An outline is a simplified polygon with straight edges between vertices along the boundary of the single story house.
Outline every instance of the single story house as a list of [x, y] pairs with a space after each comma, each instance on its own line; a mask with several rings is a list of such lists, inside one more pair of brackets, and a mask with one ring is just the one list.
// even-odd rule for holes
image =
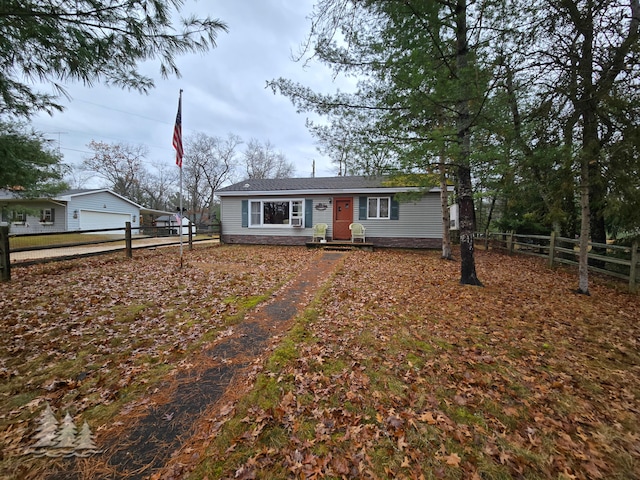
[[398, 194], [412, 191], [419, 192], [421, 188], [395, 186], [385, 177], [343, 176], [318, 178], [250, 179], [228, 186], [217, 191], [221, 204], [222, 241], [227, 243], [297, 245], [312, 241], [313, 224], [324, 223], [328, 225], [326, 236], [328, 241], [349, 241], [352, 237], [348, 226], [352, 223], [360, 223], [366, 228], [366, 242], [380, 247], [440, 248], [442, 239], [442, 218], [439, 188], [432, 188], [415, 200], [401, 201], [397, 198]]
[[34, 233], [78, 231], [117, 228], [124, 228], [126, 222], [131, 222], [132, 229], [140, 226], [140, 215], [144, 212], [143, 207], [130, 200], [107, 189], [79, 189], [66, 191], [52, 198], [44, 198], [26, 199], [9, 190], [0, 190], [0, 197], [1, 225], [9, 225], [11, 233]]

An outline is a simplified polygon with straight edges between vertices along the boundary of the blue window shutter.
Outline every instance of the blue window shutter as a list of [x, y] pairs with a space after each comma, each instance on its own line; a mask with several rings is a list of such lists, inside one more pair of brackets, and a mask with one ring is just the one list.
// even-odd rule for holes
[[305, 228], [312, 228], [313, 224], [313, 200], [311, 199], [305, 199]]
[[390, 215], [390, 219], [393, 220], [398, 220], [399, 218], [399, 203], [393, 196], [391, 199]]
[[366, 220], [367, 218], [367, 197], [359, 197], [359, 220]]
[[248, 200], [242, 200], [242, 215], [241, 213], [242, 219], [242, 227], [248, 227], [249, 221], [248, 214], [249, 216], [248, 209]]

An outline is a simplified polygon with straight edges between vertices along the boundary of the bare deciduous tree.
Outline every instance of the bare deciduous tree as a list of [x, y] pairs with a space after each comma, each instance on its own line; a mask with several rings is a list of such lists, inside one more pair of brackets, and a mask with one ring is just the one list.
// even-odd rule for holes
[[96, 176], [104, 181], [104, 187], [137, 203], [143, 202], [141, 186], [141, 180], [144, 169], [142, 162], [148, 152], [147, 146], [139, 145], [134, 145], [123, 143], [111, 144], [92, 140], [87, 146], [94, 152], [91, 157], [85, 158], [81, 166], [81, 170], [92, 172]]
[[273, 145], [267, 140], [263, 145], [257, 139], [251, 139], [248, 144], [243, 154], [243, 162], [246, 173], [246, 177], [252, 179], [283, 178], [294, 176], [295, 168], [293, 164], [287, 160], [283, 153], [275, 151]]
[[210, 136], [203, 133], [198, 133], [185, 139], [185, 147], [184, 168], [189, 206], [195, 222], [207, 222], [211, 219], [215, 203], [214, 196], [217, 189], [230, 178], [236, 167], [237, 161], [237, 147], [242, 144], [242, 140], [237, 135], [229, 134], [226, 139]]

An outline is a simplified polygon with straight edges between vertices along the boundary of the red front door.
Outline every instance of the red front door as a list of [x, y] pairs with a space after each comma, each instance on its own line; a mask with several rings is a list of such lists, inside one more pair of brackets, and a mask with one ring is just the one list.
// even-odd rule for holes
[[334, 198], [333, 223], [333, 240], [350, 240], [351, 236], [349, 226], [353, 221], [353, 197], [339, 197]]

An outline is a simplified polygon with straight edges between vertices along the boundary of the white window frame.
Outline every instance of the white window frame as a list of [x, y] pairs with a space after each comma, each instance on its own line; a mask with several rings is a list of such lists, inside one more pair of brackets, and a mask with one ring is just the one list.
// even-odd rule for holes
[[25, 225], [27, 221], [27, 213], [25, 212], [21, 212], [13, 211], [12, 214], [12, 218], [11, 223], [15, 225]]
[[44, 225], [52, 225], [54, 222], [54, 209], [52, 208], [45, 208], [41, 210], [41, 214], [40, 223]]
[[[375, 220], [376, 219], [391, 219], [391, 197], [367, 197], [367, 219]], [[381, 200], [387, 200], [387, 216], [380, 216], [380, 210]], [[370, 210], [370, 204], [371, 200], [376, 200], [376, 208], [375, 215], [372, 215], [372, 212]]]
[[[291, 199], [286, 198], [282, 199], [271, 199], [249, 200], [248, 211], [249, 209], [249, 228], [298, 228], [300, 227], [293, 227], [291, 219], [295, 218], [299, 218], [302, 226], [304, 226], [304, 199], [294, 198]], [[287, 223], [277, 224], [264, 223], [264, 205], [269, 203], [288, 203], [289, 218]], [[259, 211], [254, 211], [255, 205], [259, 205]]]

